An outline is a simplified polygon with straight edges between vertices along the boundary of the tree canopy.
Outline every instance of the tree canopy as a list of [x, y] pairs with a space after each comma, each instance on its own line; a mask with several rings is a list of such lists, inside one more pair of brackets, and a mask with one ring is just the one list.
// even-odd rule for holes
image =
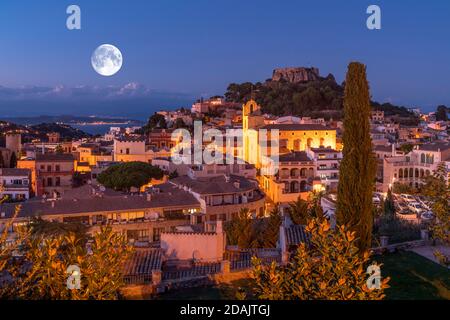
[[149, 183], [152, 179], [161, 179], [164, 175], [162, 170], [145, 162], [124, 162], [110, 167], [98, 175], [97, 181], [106, 187], [123, 191], [129, 191], [131, 187], [139, 188]]
[[[425, 179], [425, 183], [422, 189], [423, 194], [429, 197], [432, 202], [431, 208], [435, 216], [434, 222], [432, 226], [433, 238], [441, 240], [446, 246], [450, 245], [450, 205], [449, 201], [450, 197], [450, 188], [446, 180], [447, 173], [445, 163], [439, 163], [437, 168], [433, 175], [427, 176]], [[450, 265], [450, 257], [441, 252], [437, 251], [435, 254], [440, 262], [445, 265]]]
[[226, 222], [224, 226], [226, 231], [228, 244], [232, 245], [236, 245], [240, 248], [272, 248], [276, 246], [278, 240], [279, 228], [281, 224], [281, 216], [278, 207], [275, 207], [267, 218], [252, 219], [249, 214], [249, 210], [245, 208], [240, 211], [237, 216], [230, 221]]
[[344, 105], [345, 115], [343, 123], [344, 130], [343, 137], [343, 159], [340, 166], [336, 214], [338, 224], [347, 226], [357, 234], [359, 244], [362, 251], [370, 247], [373, 223], [372, 196], [376, 173], [376, 164], [372, 149], [369, 118], [371, 113], [369, 86], [366, 77], [366, 66], [356, 62], [351, 62], [348, 67], [345, 90]]
[[164, 116], [160, 114], [156, 113], [153, 114], [153, 115], [149, 117], [147, 124], [143, 127], [143, 131], [146, 133], [150, 132], [151, 131], [156, 128], [167, 128], [167, 124]]
[[447, 121], [448, 119], [448, 113], [450, 112], [450, 108], [449, 108], [444, 105], [440, 105], [437, 107], [436, 114], [436, 120], [439, 121]]
[[16, 152], [12, 152], [10, 159], [10, 166], [11, 168], [15, 168], [17, 165], [17, 157], [15, 153]]
[[[343, 99], [345, 87], [345, 82], [340, 85], [336, 81], [333, 75], [330, 74], [326, 77], [322, 77], [314, 81], [294, 83], [283, 81], [271, 81], [251, 83], [252, 82], [236, 83], [230, 83], [225, 94], [226, 101], [244, 103], [252, 98], [262, 106], [262, 111], [277, 115], [289, 115], [319, 117], [338, 119], [342, 119], [344, 111], [343, 104]], [[374, 109], [384, 111], [386, 116], [396, 116], [397, 122], [408, 124], [418, 124], [419, 118], [404, 106], [396, 106], [389, 103], [380, 103], [373, 101], [371, 103]]]
[[[4, 283], [0, 286], [0, 298], [36, 300], [46, 299], [51, 300], [105, 300], [118, 299], [120, 295], [120, 288], [124, 285], [122, 272], [124, 263], [132, 252], [133, 248], [127, 243], [123, 234], [113, 232], [111, 227], [105, 227], [93, 235], [91, 244], [86, 245], [86, 241], [70, 232], [66, 235], [58, 234], [47, 235], [23, 231], [12, 246], [4, 246], [8, 235], [4, 231], [0, 239], [0, 273], [11, 275], [11, 281]], [[80, 275], [79, 287], [77, 288], [77, 280], [70, 278], [72, 270], [79, 269]], [[15, 252], [20, 252], [22, 258], [18, 260], [14, 258]], [[69, 281], [73, 285], [73, 289], [69, 285]], [[71, 280], [76, 280], [73, 284]]]
[[301, 243], [292, 260], [286, 265], [279, 266], [275, 262], [268, 266], [262, 265], [261, 261], [255, 258], [253, 259], [254, 267], [252, 275], [254, 280], [254, 290], [258, 299], [279, 300], [317, 300], [321, 299], [330, 300], [380, 300], [384, 298], [384, 289], [388, 288], [389, 278], [380, 279], [379, 288], [368, 288], [367, 283], [368, 276], [366, 272], [370, 258], [369, 251], [360, 252], [357, 246], [355, 233], [348, 230], [343, 226], [338, 227], [334, 230], [330, 228], [330, 223], [325, 219], [314, 218], [309, 220], [305, 230], [310, 236], [311, 245]]

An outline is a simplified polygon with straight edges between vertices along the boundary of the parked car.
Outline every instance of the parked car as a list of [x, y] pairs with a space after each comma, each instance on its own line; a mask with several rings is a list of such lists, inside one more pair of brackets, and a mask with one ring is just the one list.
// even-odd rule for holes
[[421, 219], [426, 221], [433, 220], [435, 217], [432, 211], [428, 211], [421, 213], [420, 217]]
[[405, 194], [401, 194], [401, 196], [404, 201], [411, 202], [416, 202], [415, 198], [411, 195]]
[[417, 202], [411, 202], [408, 204], [408, 208], [413, 212], [419, 214], [423, 212], [424, 211], [421, 205]]
[[429, 211], [431, 210], [430, 206], [430, 202], [424, 197], [422, 196], [418, 196], [417, 198], [419, 203], [420, 203], [425, 210]]
[[372, 200], [375, 205], [381, 204], [380, 203], [381, 201], [379, 197], [375, 195], [373, 195]]

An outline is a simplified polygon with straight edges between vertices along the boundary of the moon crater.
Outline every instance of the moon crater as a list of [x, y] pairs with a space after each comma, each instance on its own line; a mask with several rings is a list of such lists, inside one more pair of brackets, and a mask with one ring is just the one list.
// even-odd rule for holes
[[91, 57], [91, 62], [92, 66], [97, 73], [103, 76], [111, 76], [117, 73], [121, 69], [123, 61], [122, 55], [119, 49], [113, 45], [107, 44], [103, 44], [96, 48]]

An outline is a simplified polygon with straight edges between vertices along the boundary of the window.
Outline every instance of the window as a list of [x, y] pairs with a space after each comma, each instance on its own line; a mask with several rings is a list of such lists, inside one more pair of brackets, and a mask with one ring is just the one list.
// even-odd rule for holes
[[130, 149], [128, 148], [126, 148], [126, 153], [127, 155], [130, 154]]
[[50, 172], [52, 171], [52, 169], [51, 165], [48, 165], [47, 167], [47, 171]]
[[51, 177], [50, 177], [48, 178], [47, 179], [47, 186], [49, 187], [53, 186], [53, 181]]
[[139, 230], [127, 230], [127, 240], [131, 240], [132, 239], [136, 241], [149, 241], [150, 237], [150, 233], [148, 229], [143, 229]]
[[55, 180], [55, 186], [60, 186], [60, 177], [56, 177]]
[[153, 241], [156, 242], [156, 241], [160, 241], [161, 232], [162, 233], [164, 232], [164, 228], [153, 228]]
[[58, 172], [60, 171], [60, 165], [55, 165], [55, 171]]

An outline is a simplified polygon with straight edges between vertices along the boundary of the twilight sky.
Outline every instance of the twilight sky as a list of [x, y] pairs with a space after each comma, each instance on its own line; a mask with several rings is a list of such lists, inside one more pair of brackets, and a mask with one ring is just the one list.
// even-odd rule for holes
[[[373, 97], [376, 101], [428, 108], [441, 104], [450, 105], [450, 0], [398, 0], [394, 1], [364, 0], [271, 1], [261, 0], [70, 0], [0, 0], [0, 114], [11, 115], [62, 113], [144, 115], [158, 108], [187, 105], [198, 95], [222, 94], [230, 82], [261, 81], [271, 77], [273, 68], [288, 66], [317, 66], [323, 76], [333, 72], [339, 83], [343, 80], [348, 62], [357, 60], [367, 64], [369, 80]], [[90, 56], [97, 46], [104, 43], [114, 44], [122, 51], [124, 62], [121, 71], [113, 77], [103, 77], [95, 73], [90, 64]], [[382, 30], [372, 32], [366, 28], [366, 8], [371, 4], [380, 5], [382, 12]], [[82, 30], [66, 30], [66, 7], [71, 4], [80, 5], [82, 13]], [[108, 110], [106, 98], [114, 101], [115, 108]]]

